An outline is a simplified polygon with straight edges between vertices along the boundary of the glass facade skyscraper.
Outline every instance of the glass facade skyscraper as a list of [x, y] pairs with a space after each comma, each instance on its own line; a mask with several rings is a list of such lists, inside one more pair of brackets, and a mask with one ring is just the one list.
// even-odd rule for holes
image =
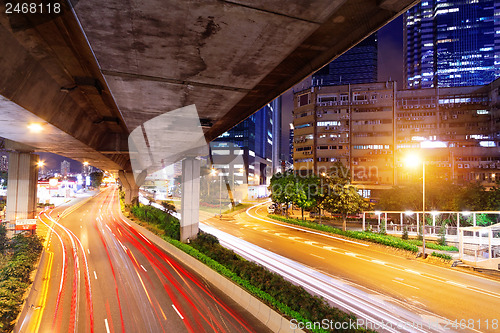
[[406, 13], [404, 18], [405, 32], [405, 48], [406, 66], [405, 70], [406, 84], [408, 89], [421, 88], [469, 86], [488, 84], [500, 76], [500, 15], [500, 0], [430, 0], [421, 2]]
[[313, 85], [317, 86], [328, 85], [338, 85], [349, 84], [370, 83], [377, 82], [378, 68], [377, 59], [378, 61], [378, 53], [377, 34], [374, 33], [345, 53], [321, 69], [313, 75]]

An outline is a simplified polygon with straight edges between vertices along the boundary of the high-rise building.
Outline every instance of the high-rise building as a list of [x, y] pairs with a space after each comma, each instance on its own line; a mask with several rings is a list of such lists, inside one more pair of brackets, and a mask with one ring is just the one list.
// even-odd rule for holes
[[378, 53], [377, 34], [375, 33], [365, 39], [345, 53], [321, 69], [313, 75], [312, 81], [314, 86], [354, 84], [376, 82], [378, 73]]
[[67, 176], [70, 172], [70, 162], [66, 160], [65, 159], [62, 163], [61, 161], [61, 173], [63, 176]]
[[500, 0], [427, 0], [419, 3], [406, 13], [404, 19], [405, 45], [405, 75], [407, 88], [411, 89], [420, 88], [474, 86], [487, 84], [500, 77], [500, 21], [497, 17], [500, 13]]
[[8, 156], [6, 155], [1, 155], [0, 158], [0, 171], [6, 172], [7, 170], [8, 172]]
[[488, 85], [434, 89], [410, 89], [398, 91], [394, 82], [308, 88], [294, 93], [294, 170], [302, 174], [327, 172], [337, 160], [350, 168], [353, 182], [368, 192], [363, 194], [369, 195], [369, 190], [382, 189], [409, 181], [416, 176], [404, 166], [403, 161], [410, 151], [418, 150], [424, 155], [432, 174], [456, 183], [478, 181], [489, 187], [500, 179], [500, 112], [499, 79]]
[[[211, 143], [211, 148], [214, 161], [214, 164], [220, 165], [226, 163], [216, 161], [221, 156], [225, 156], [224, 160], [231, 158], [232, 154], [243, 154], [244, 165], [237, 166], [237, 170], [232, 171], [239, 175], [235, 181], [239, 183], [247, 182], [252, 185], [259, 185], [267, 183], [272, 172], [269, 172], [271, 168], [278, 168], [280, 164], [280, 160], [279, 141], [280, 137], [277, 133], [281, 132], [280, 127], [281, 100], [278, 98], [265, 106], [245, 120], [220, 136]], [[236, 149], [230, 145], [231, 143], [242, 149]], [[243, 168], [245, 172], [237, 172]]]

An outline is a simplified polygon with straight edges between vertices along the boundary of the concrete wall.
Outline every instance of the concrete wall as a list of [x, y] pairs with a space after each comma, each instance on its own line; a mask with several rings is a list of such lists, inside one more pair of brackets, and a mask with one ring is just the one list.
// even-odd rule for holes
[[136, 224], [131, 222], [131, 225], [151, 241], [174, 257], [174, 258], [188, 266], [195, 272], [201, 276], [214, 286], [223, 292], [263, 323], [273, 332], [304, 332], [298, 329], [292, 330], [290, 321], [250, 294], [242, 288], [210, 268], [201, 262], [170, 244], [148, 230]]

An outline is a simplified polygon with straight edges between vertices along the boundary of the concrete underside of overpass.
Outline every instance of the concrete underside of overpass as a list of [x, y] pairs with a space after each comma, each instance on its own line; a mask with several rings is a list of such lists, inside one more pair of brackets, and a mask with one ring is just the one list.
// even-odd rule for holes
[[[336, 0], [224, 1], [166, 1], [162, 0], [134, 1], [112, 0], [108, 1], [86, 0], [63, 4], [61, 14], [6, 14], [4, 9], [0, 15], [0, 42], [3, 47], [0, 56], [0, 136], [32, 146], [35, 150], [53, 152], [81, 161], [87, 160], [94, 166], [107, 170], [130, 170], [127, 139], [131, 131], [150, 119], [188, 105], [196, 106], [207, 142], [220, 135], [307, 76], [341, 54], [418, 1], [410, 0]], [[27, 132], [27, 122], [43, 122], [45, 130], [38, 134]], [[179, 132], [177, 140], [189, 134]]]

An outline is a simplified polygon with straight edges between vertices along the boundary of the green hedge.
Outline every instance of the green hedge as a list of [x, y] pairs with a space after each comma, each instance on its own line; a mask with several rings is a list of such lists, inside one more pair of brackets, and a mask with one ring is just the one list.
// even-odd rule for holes
[[153, 224], [163, 231], [165, 235], [171, 238], [178, 240], [180, 239], [180, 223], [178, 219], [171, 215], [163, 211], [152, 206], [139, 204], [140, 205], [134, 205], [130, 207], [130, 210], [133, 215], [139, 219], [145, 222]]
[[[451, 246], [441, 245], [426, 241], [426, 248], [443, 251], [451, 251], [458, 252], [458, 248], [454, 247], [456, 246]], [[412, 240], [407, 240], [407, 242], [411, 243], [418, 246], [422, 246], [423, 244], [422, 240], [418, 240], [414, 239]]]
[[297, 225], [339, 235], [351, 238], [363, 240], [380, 244], [396, 248], [410, 251], [415, 253], [418, 252], [418, 247], [415, 245], [394, 236], [377, 234], [377, 233], [353, 231], [343, 231], [337, 228], [331, 226], [318, 224], [314, 222], [299, 220], [301, 219], [291, 219], [276, 215], [268, 215], [268, 217], [279, 221]]
[[22, 304], [24, 295], [31, 282], [30, 277], [32, 271], [43, 249], [42, 240], [37, 236], [25, 236], [22, 234], [18, 234], [10, 240], [5, 248], [5, 253], [10, 259], [0, 271], [0, 332], [8, 332], [12, 330], [14, 325], [13, 321], [17, 318], [19, 312]]
[[453, 260], [453, 259], [450, 255], [441, 253], [437, 253], [433, 251], [431, 254], [431, 256], [437, 257], [442, 259], [449, 260]]

